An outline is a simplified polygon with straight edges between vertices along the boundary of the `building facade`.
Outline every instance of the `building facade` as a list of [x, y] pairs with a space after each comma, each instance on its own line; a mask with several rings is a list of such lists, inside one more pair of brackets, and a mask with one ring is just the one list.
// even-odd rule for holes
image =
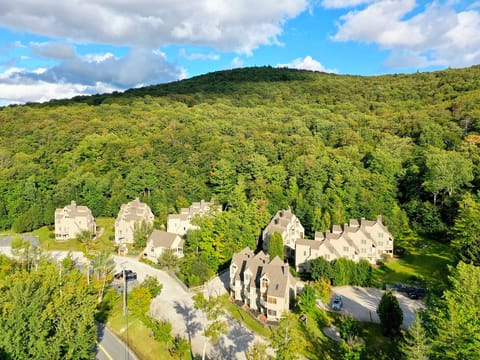
[[324, 233], [316, 232], [314, 241], [305, 239], [296, 242], [295, 259], [295, 264], [297, 271], [304, 272], [310, 272], [310, 261], [319, 257], [324, 257], [326, 260], [331, 261], [341, 257], [347, 258], [357, 262], [362, 258], [374, 264], [385, 256], [393, 256], [394, 238], [383, 224], [381, 215], [379, 215], [376, 221], [372, 221], [361, 219], [360, 221], [353, 219], [342, 227], [338, 225], [333, 226], [332, 231], [328, 231]]
[[177, 234], [167, 232], [155, 229], [154, 229], [151, 234], [147, 240], [147, 244], [143, 254], [145, 258], [157, 264], [158, 259], [163, 253], [167, 249], [171, 249], [175, 255], [179, 258], [183, 258], [183, 250], [184, 240]]
[[295, 252], [295, 245], [297, 241], [304, 238], [304, 228], [295, 214], [292, 213], [291, 209], [278, 211], [267, 226], [262, 233], [262, 247], [263, 251], [268, 252], [270, 238], [275, 231], [281, 234], [286, 252], [285, 252], [288, 259], [293, 259]]
[[234, 254], [230, 266], [230, 294], [234, 299], [242, 302], [251, 309], [256, 310], [265, 315], [268, 320], [278, 321], [281, 317], [283, 313], [289, 310], [290, 303], [296, 296], [297, 292], [296, 285], [296, 281], [290, 273], [288, 264], [284, 262], [277, 257], [270, 261], [269, 256], [262, 251], [255, 255], [253, 251], [248, 248], [246, 248], [239, 253]]
[[140, 198], [136, 198], [132, 201], [122, 205], [115, 221], [115, 243], [117, 244], [134, 243], [134, 231], [136, 226], [140, 226], [143, 221], [153, 227], [154, 220], [154, 216], [149, 206], [138, 199]]
[[75, 201], [72, 200], [70, 205], [68, 205], [63, 208], [57, 208], [55, 211], [55, 240], [60, 241], [76, 238], [82, 231], [87, 231], [91, 232], [92, 236], [96, 234], [96, 225], [95, 220], [89, 208], [85, 206], [78, 206]]
[[202, 216], [206, 214], [213, 214], [221, 211], [221, 206], [215, 206], [213, 202], [206, 202], [202, 199], [201, 202], [195, 202], [188, 208], [182, 208], [179, 214], [172, 214], [168, 215], [167, 222], [167, 232], [174, 233], [183, 236], [190, 230], [199, 229], [196, 225], [191, 224], [191, 222], [195, 216]]

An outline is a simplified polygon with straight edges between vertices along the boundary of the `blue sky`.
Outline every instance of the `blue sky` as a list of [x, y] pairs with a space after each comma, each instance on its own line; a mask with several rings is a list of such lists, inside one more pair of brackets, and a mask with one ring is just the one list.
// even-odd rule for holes
[[167, 82], [219, 70], [262, 65], [281, 66], [342, 74], [373, 75], [466, 67], [480, 63], [480, 1], [450, 0], [425, 1], [407, 0], [121, 0], [41, 0], [2, 0], [0, 4], [0, 105], [69, 97], [81, 94], [93, 94]]

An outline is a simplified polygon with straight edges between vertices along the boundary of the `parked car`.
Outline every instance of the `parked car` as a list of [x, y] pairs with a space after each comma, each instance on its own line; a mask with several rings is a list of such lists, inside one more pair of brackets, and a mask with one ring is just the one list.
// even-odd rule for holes
[[124, 273], [125, 272], [125, 276], [127, 281], [134, 280], [138, 279], [137, 278], [137, 273], [136, 273], [131, 270], [125, 270], [125, 271], [121, 271], [114, 275], [114, 278], [118, 280], [123, 279]]
[[332, 299], [331, 306], [332, 310], [334, 310], [338, 311], [342, 308], [343, 304], [343, 302], [342, 297], [338, 295], [334, 295]]

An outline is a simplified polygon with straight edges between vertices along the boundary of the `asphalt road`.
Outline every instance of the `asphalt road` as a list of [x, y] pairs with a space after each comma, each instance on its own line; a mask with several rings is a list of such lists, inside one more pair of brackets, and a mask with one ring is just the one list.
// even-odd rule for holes
[[138, 360], [134, 353], [127, 347], [125, 343], [118, 338], [107, 328], [102, 323], [97, 323], [97, 342], [95, 360]]

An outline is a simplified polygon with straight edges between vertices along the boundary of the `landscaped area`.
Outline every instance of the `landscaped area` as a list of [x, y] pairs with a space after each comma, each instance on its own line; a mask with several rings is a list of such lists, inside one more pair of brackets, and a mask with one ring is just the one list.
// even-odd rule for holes
[[402, 242], [402, 246], [406, 249], [404, 257], [392, 259], [375, 269], [374, 274], [377, 286], [381, 287], [388, 283], [419, 283], [419, 285], [427, 285], [431, 281], [436, 282], [445, 280], [448, 273], [446, 266], [453, 263], [452, 252], [450, 246], [436, 241], [427, 239], [412, 238]]

